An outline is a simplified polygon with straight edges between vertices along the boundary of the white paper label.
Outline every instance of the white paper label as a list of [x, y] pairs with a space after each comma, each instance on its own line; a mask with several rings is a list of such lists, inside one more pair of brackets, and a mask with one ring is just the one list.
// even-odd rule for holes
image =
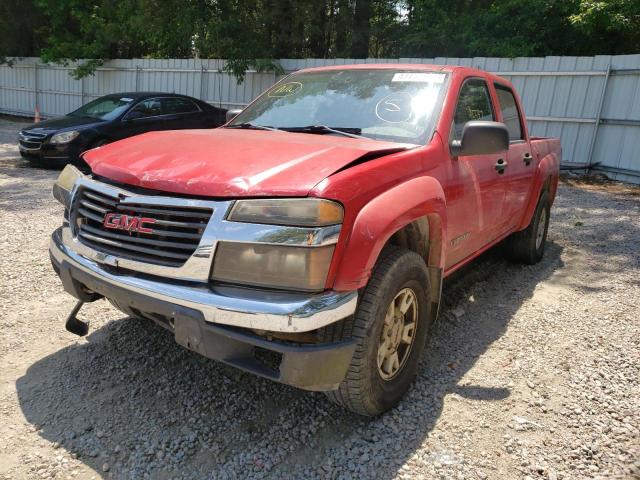
[[439, 84], [443, 83], [445, 78], [445, 74], [435, 73], [426, 73], [404, 72], [394, 74], [392, 81], [395, 82], [411, 82], [430, 83]]

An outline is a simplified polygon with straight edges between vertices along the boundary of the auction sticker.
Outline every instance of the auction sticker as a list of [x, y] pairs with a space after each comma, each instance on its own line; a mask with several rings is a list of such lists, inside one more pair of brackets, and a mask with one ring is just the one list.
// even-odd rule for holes
[[410, 82], [427, 83], [440, 84], [444, 82], [445, 78], [445, 74], [433, 73], [400, 72], [395, 74], [392, 79], [392, 82]]
[[288, 82], [278, 86], [269, 92], [267, 96], [274, 98], [279, 98], [291, 96], [297, 94], [302, 88], [303, 84], [299, 82]]

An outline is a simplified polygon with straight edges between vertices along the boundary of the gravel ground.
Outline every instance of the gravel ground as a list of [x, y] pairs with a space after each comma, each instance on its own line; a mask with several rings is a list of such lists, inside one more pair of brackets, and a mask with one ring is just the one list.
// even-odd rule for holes
[[446, 283], [442, 313], [432, 335], [415, 386], [398, 408], [376, 419], [359, 418], [327, 402], [323, 395], [306, 393], [234, 370], [203, 358], [176, 345], [168, 332], [147, 322], [126, 318], [103, 300], [86, 306], [80, 316], [91, 321], [91, 334], [82, 340], [64, 331], [63, 322], [74, 301], [63, 290], [49, 263], [47, 249], [50, 232], [61, 223], [62, 208], [51, 199], [50, 189], [57, 171], [29, 167], [18, 157], [14, 137], [20, 125], [0, 119], [0, 243], [1, 247], [0, 336], [0, 479], [69, 478], [386, 478], [519, 479], [640, 478], [640, 190], [612, 185], [562, 185], [552, 215], [546, 259], [534, 267], [515, 266], [501, 259], [499, 246]]

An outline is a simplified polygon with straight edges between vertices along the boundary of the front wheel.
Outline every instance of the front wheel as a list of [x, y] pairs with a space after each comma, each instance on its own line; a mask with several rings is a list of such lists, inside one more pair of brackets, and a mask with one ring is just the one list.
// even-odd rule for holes
[[[398, 249], [384, 251], [363, 294], [353, 320], [353, 327], [350, 332], [357, 341], [357, 347], [345, 378], [336, 391], [327, 392], [327, 396], [333, 401], [358, 414], [372, 416], [383, 413], [396, 405], [409, 388], [415, 376], [421, 354], [425, 344], [429, 328], [429, 278], [424, 260], [414, 252]], [[333, 336], [329, 325], [327, 339], [338, 340], [346, 332], [342, 326]]]

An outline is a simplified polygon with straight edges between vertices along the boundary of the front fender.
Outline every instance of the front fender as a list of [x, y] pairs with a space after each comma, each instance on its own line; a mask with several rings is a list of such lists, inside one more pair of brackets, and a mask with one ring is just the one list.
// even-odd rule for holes
[[442, 187], [438, 181], [431, 177], [419, 177], [407, 181], [396, 186], [373, 199], [361, 209], [355, 220], [342, 255], [333, 288], [339, 291], [358, 289], [366, 285], [380, 253], [382, 249], [393, 234], [414, 221], [426, 217], [429, 225], [429, 253], [425, 252], [429, 265], [440, 268], [444, 266], [444, 239], [446, 239], [446, 202]]

